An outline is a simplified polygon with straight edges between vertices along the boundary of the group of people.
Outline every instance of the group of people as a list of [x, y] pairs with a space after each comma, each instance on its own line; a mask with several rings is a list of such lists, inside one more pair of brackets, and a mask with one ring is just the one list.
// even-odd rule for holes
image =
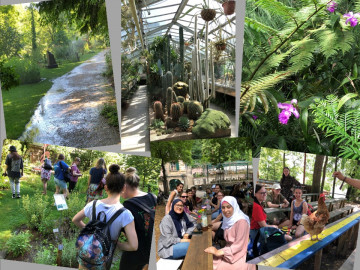
[[[221, 185], [215, 185], [211, 187], [214, 190], [206, 189], [205, 198], [211, 199], [213, 240], [217, 236], [217, 231], [221, 229], [225, 245], [221, 248], [214, 246], [209, 247], [203, 251], [213, 255], [214, 269], [249, 269], [255, 266], [246, 263], [248, 251], [248, 244], [256, 238], [262, 228], [266, 227], [280, 229], [287, 226], [293, 233], [295, 238], [301, 237], [304, 233], [304, 228], [300, 221], [303, 214], [308, 214], [308, 205], [306, 201], [302, 199], [302, 189], [300, 184], [295, 178], [291, 176], [289, 168], [285, 166], [280, 184], [274, 184], [268, 193], [263, 185], [256, 184], [251, 194], [254, 200], [251, 214], [251, 218], [242, 211], [243, 206], [241, 202], [235, 195], [236, 191], [230, 194], [234, 196], [226, 196], [222, 189]], [[189, 208], [189, 204], [195, 210], [197, 206], [189, 202], [189, 191], [192, 198], [196, 198], [196, 192], [193, 194], [191, 190], [183, 191], [184, 185], [180, 182], [174, 191], [172, 191], [166, 206], [166, 214], [163, 218], [160, 224], [160, 236], [158, 242], [158, 253], [161, 258], [168, 259], [177, 259], [185, 257], [191, 240], [191, 235], [196, 226], [196, 219], [197, 215]], [[265, 207], [274, 208], [285, 208], [291, 206], [290, 219], [282, 212], [276, 216], [269, 214], [268, 216], [264, 209]], [[341, 172], [335, 172], [334, 176], [352, 185], [360, 188], [360, 180], [345, 177]], [[284, 242], [292, 241], [293, 237], [289, 234], [284, 233]]]

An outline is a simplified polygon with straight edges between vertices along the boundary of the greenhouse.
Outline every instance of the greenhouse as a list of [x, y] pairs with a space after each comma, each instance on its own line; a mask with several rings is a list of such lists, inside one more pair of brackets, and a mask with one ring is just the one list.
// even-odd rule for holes
[[121, 33], [122, 45], [122, 83], [121, 87], [122, 103], [122, 140], [125, 150], [137, 150], [146, 148], [147, 142], [161, 140], [179, 140], [199, 138], [208, 138], [236, 136], [235, 125], [235, 32], [236, 28], [235, 1], [196, 0], [191, 2], [187, 0], [179, 1], [147, 1], [123, 0], [122, 5]]

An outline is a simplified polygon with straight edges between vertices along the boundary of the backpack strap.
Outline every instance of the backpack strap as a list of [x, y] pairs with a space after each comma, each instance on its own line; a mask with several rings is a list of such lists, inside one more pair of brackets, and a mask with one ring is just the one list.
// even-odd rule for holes
[[96, 220], [96, 204], [97, 200], [96, 198], [93, 202], [92, 213], [92, 219], [93, 221]]
[[115, 219], [122, 214], [122, 212], [126, 210], [126, 209], [127, 208], [123, 207], [118, 210], [117, 211], [109, 220], [106, 224], [109, 226], [110, 226]]
[[[132, 198], [126, 201], [133, 204], [137, 206], [142, 209], [148, 213], [152, 213], [150, 212], [154, 209], [152, 209], [148, 206], [143, 203], [139, 198], [135, 197]], [[154, 197], [153, 200], [155, 201]], [[152, 194], [151, 197], [153, 197]]]

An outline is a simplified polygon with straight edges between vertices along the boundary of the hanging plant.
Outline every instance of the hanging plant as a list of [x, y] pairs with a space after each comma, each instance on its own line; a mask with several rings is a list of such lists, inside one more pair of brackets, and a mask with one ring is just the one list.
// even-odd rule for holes
[[224, 0], [222, 6], [224, 10], [224, 14], [227, 15], [231, 15], [235, 13], [235, 0]]
[[226, 42], [223, 40], [221, 40], [219, 41], [214, 44], [216, 49], [219, 51], [224, 51], [226, 48]]
[[216, 14], [216, 10], [209, 7], [209, 0], [208, 0], [207, 4], [205, 0], [203, 0], [202, 8], [203, 6], [203, 8], [200, 14], [203, 20], [207, 21], [211, 21], [215, 18]]

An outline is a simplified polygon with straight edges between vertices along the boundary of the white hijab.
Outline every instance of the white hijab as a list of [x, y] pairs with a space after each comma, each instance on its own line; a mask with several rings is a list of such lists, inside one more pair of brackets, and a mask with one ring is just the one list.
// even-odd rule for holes
[[220, 207], [222, 207], [223, 202], [226, 202], [230, 204], [234, 209], [233, 215], [232, 216], [228, 218], [223, 214], [223, 220], [222, 227], [221, 227], [223, 230], [231, 228], [238, 220], [243, 219], [247, 221], [250, 227], [250, 220], [248, 216], [243, 213], [240, 209], [236, 199], [232, 196], [225, 196], [221, 201]]

